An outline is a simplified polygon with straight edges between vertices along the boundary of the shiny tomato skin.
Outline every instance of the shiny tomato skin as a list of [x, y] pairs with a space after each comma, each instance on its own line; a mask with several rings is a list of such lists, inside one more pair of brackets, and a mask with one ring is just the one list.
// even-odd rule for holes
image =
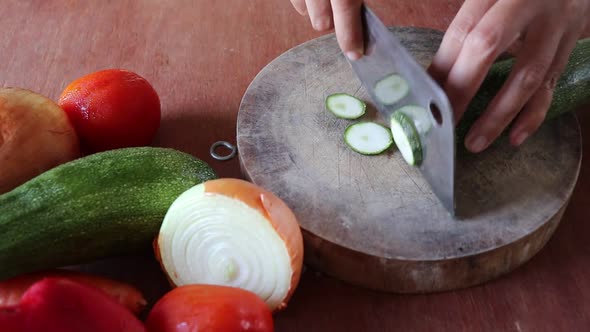
[[58, 100], [58, 105], [65, 111], [73, 125], [80, 139], [84, 152], [91, 153], [120, 148], [150, 145], [159, 128], [161, 117], [161, 108], [160, 99], [154, 88], [147, 80], [136, 73], [121, 69], [106, 69], [80, 77], [69, 84], [63, 91]]
[[185, 285], [174, 288], [157, 301], [151, 310], [146, 320], [147, 332], [274, 332], [274, 326], [272, 314], [266, 303], [253, 293], [243, 289], [219, 285], [208, 285], [195, 284], [191, 285]]

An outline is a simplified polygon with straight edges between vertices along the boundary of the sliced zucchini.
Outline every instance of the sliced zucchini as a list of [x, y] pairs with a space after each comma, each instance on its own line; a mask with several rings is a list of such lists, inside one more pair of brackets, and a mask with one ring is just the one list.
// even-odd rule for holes
[[390, 74], [376, 83], [374, 90], [375, 95], [380, 102], [387, 105], [395, 104], [396, 103], [408, 95], [409, 91], [409, 86], [406, 80], [401, 76], [397, 74]]
[[351, 95], [344, 93], [337, 93], [329, 95], [326, 99], [326, 108], [330, 111], [335, 115], [340, 118], [347, 119], [357, 119], [365, 114], [366, 108], [366, 103], [359, 99]]
[[359, 122], [348, 126], [344, 133], [344, 140], [354, 151], [365, 155], [377, 155], [387, 150], [393, 143], [393, 138], [389, 129], [377, 123], [367, 121]]
[[395, 143], [402, 155], [402, 156], [409, 165], [418, 166], [421, 164], [423, 157], [423, 151], [419, 134], [411, 118], [405, 113], [397, 111], [392, 114], [391, 119], [391, 133]]
[[432, 122], [429, 114], [430, 112], [426, 109], [422, 107], [414, 105], [407, 105], [397, 110], [409, 116], [413, 121], [416, 128], [419, 133], [424, 134], [428, 133], [432, 126]]

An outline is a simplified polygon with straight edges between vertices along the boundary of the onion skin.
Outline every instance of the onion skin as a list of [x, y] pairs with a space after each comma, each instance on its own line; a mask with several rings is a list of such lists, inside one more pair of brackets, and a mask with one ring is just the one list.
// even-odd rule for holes
[[272, 313], [266, 304], [255, 294], [239, 288], [217, 285], [185, 285], [174, 288], [157, 301], [150, 312], [145, 323], [148, 332], [175, 332], [188, 331], [211, 332], [225, 331], [240, 332], [274, 332]]
[[[274, 228], [283, 241], [291, 259], [291, 264], [292, 272], [290, 286], [288, 292], [281, 302], [273, 311], [280, 311], [286, 308], [287, 304], [293, 295], [299, 283], [302, 271], [304, 255], [304, 248], [302, 234], [296, 217], [290, 208], [279, 198], [271, 192], [259, 186], [247, 181], [231, 178], [221, 178], [207, 181], [201, 184], [205, 189], [205, 194], [212, 194], [223, 195], [241, 201], [262, 214]], [[164, 271], [168, 274], [163, 265], [157, 238], [153, 243], [155, 257], [160, 263]], [[174, 284], [170, 277], [167, 275], [168, 280], [173, 287], [179, 286]]]
[[302, 268], [304, 251], [302, 235], [296, 218], [291, 209], [279, 198], [271, 192], [249, 182], [237, 179], [226, 178], [209, 181], [204, 184], [206, 193], [213, 193], [225, 195], [240, 200], [261, 213], [266, 216], [268, 220], [273, 226], [284, 241], [291, 258], [291, 264], [293, 271], [290, 290], [283, 302], [276, 310], [283, 310], [292, 296], [299, 282]]

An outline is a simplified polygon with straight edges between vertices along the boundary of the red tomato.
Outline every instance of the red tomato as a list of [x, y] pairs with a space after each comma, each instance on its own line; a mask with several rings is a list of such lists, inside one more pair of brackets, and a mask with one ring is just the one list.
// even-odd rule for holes
[[84, 152], [90, 153], [119, 148], [135, 146], [145, 146], [151, 143], [159, 127], [161, 118], [161, 106], [158, 94], [148, 81], [134, 72], [120, 69], [108, 69], [89, 74], [73, 81], [63, 91], [58, 102], [59, 106], [64, 109], [73, 125], [80, 139]]
[[163, 296], [152, 308], [146, 321], [146, 327], [149, 332], [179, 332], [183, 331], [214, 332], [270, 332], [274, 331], [272, 312], [265, 303], [254, 293], [238, 288], [219, 285], [199, 285], [195, 284], [180, 286], [175, 288]]

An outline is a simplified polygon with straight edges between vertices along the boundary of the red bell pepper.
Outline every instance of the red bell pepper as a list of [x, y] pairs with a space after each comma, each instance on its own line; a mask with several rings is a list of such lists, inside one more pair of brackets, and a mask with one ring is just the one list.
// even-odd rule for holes
[[66, 279], [97, 288], [103, 291], [137, 315], [147, 306], [147, 302], [140, 290], [130, 284], [116, 280], [101, 276], [78, 271], [62, 269], [49, 269], [20, 275], [6, 280], [0, 281], [0, 307], [8, 306], [20, 303], [22, 297], [27, 290], [35, 283], [47, 277]]
[[0, 331], [15, 332], [146, 332], [144, 325], [130, 310], [99, 289], [70, 280], [57, 278], [44, 278], [31, 286], [24, 294], [19, 304], [0, 308]]

